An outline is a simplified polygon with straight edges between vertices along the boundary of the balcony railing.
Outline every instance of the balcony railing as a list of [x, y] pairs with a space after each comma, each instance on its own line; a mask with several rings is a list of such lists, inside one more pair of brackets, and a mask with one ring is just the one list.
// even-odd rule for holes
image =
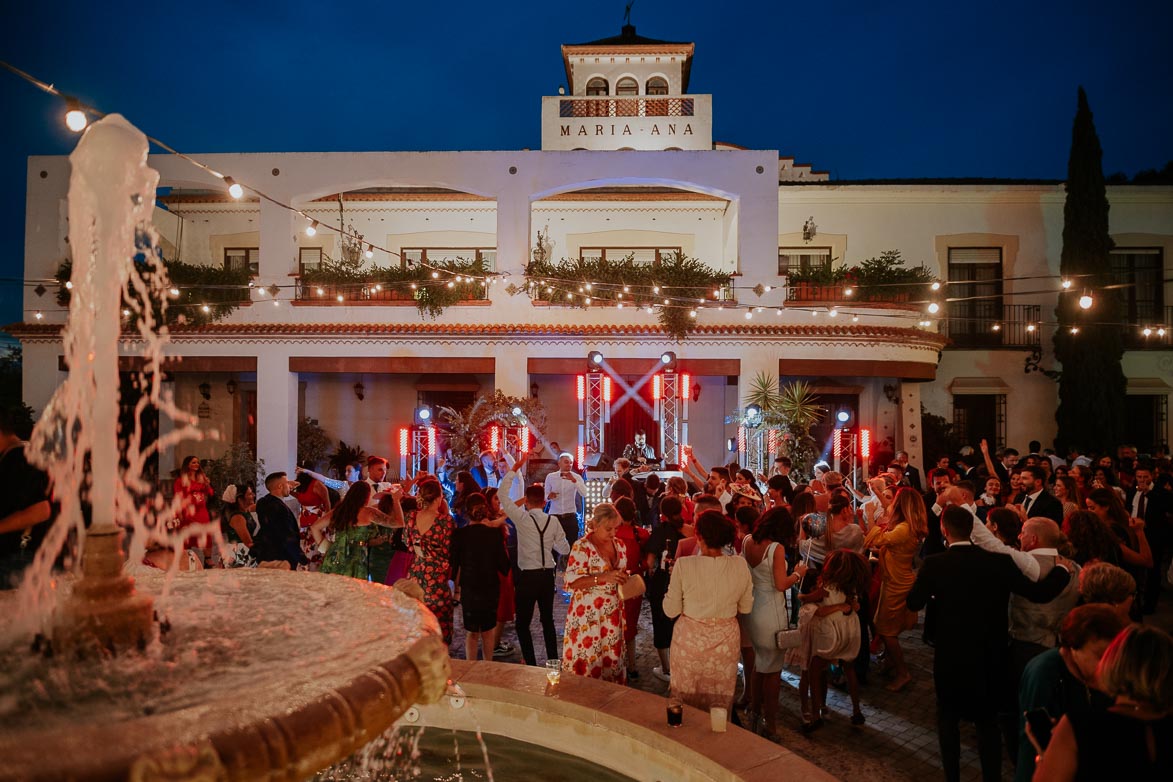
[[559, 116], [563, 118], [642, 117], [694, 117], [695, 102], [693, 98], [675, 97], [577, 97], [559, 99]]
[[913, 302], [910, 293], [906, 291], [887, 290], [883, 288], [863, 289], [840, 283], [827, 284], [803, 282], [790, 284], [786, 289], [786, 304], [793, 306], [803, 306], [813, 304], [889, 308], [916, 310], [923, 308], [923, 302]]
[[[306, 304], [337, 305], [386, 305], [393, 306], [403, 304], [417, 305], [420, 291], [412, 290], [401, 284], [393, 286], [385, 286], [375, 283], [354, 284], [310, 283], [298, 282], [295, 300]], [[478, 285], [466, 286], [467, 294], [460, 297], [460, 303], [483, 303], [488, 301], [483, 291], [485, 287]]]
[[[1173, 349], [1173, 307], [1167, 306], [1162, 309], [1163, 317], [1159, 322], [1141, 322], [1128, 327], [1125, 332], [1124, 344], [1126, 350], [1166, 350]], [[1145, 334], [1146, 329], [1150, 332]]]
[[971, 349], [1035, 349], [1041, 346], [1041, 305], [1005, 305], [1002, 309], [1002, 317], [999, 321], [991, 318], [945, 318], [942, 333], [952, 339], [952, 348]]

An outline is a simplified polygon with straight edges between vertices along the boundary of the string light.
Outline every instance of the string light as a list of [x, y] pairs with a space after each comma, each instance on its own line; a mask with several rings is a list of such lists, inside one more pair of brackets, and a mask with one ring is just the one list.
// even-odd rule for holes
[[368, 259], [372, 259], [374, 255], [374, 246], [369, 244], [365, 253], [365, 257]]
[[831, 308], [828, 313], [829, 317], [833, 318], [837, 317], [838, 313], [838, 312], [837, 308]]
[[934, 281], [931, 285], [930, 287], [932, 291], [936, 291], [940, 290], [941, 286], [941, 285], [939, 281]]
[[[172, 297], [177, 297], [180, 295], [180, 291], [177, 287], [173, 287], [168, 291]], [[68, 284], [67, 287], [71, 287]]]
[[1142, 331], [1143, 336], [1147, 338], [1148, 337], [1152, 335], [1152, 329], [1148, 327], [1145, 327]]
[[1061, 287], [1065, 290], [1072, 288], [1072, 281], [1068, 279], [1063, 279], [1061, 283]]
[[66, 105], [65, 124], [71, 130], [79, 133], [87, 127], [88, 123], [88, 118], [79, 101], [73, 98], [66, 98]]
[[201, 306], [201, 310], [205, 313], [209, 313], [211, 312], [211, 308], [206, 304], [205, 304]]
[[344, 302], [344, 295], [340, 294], [336, 296], [336, 301], [340, 303]]
[[853, 296], [854, 290], [852, 287], [846, 287], [844, 290], [844, 296], [849, 297]]
[[312, 237], [316, 235], [318, 226], [319, 224], [317, 220], [311, 220], [311, 224], [305, 228], [305, 236]]
[[693, 309], [689, 311], [689, 317], [695, 319], [697, 316], [697, 310]]
[[245, 194], [242, 186], [234, 181], [232, 177], [228, 176], [224, 176], [223, 179], [228, 186], [228, 191], [231, 197], [235, 199], [239, 199]]
[[1079, 328], [1075, 326], [1070, 327], [1070, 332], [1073, 336], [1074, 335], [1079, 333]]
[[44, 316], [42, 312], [40, 311], [36, 311], [34, 315], [35, 319], [38, 320], [42, 320]]
[[1081, 296], [1078, 303], [1079, 303], [1080, 308], [1086, 310], [1092, 308], [1094, 301], [1090, 293], [1084, 292]]
[[752, 311], [746, 311], [744, 316], [746, 320], [751, 320], [753, 315]]
[[930, 314], [934, 314], [938, 313], [940, 309], [940, 305], [936, 302], [932, 302], [928, 305], [927, 310]]
[[73, 284], [71, 280], [67, 280], [65, 283], [65, 286], [67, 290], [72, 290], [73, 288]]

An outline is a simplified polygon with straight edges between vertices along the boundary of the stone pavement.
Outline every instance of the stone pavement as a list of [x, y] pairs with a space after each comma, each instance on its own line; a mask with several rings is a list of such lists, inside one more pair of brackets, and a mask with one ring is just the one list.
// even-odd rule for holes
[[[828, 698], [830, 714], [824, 727], [809, 736], [801, 733], [796, 670], [787, 669], [783, 673], [779, 730], [782, 745], [846, 782], [884, 782], [899, 780], [936, 782], [942, 778], [935, 727], [935, 699], [932, 682], [932, 649], [920, 640], [920, 627], [900, 637], [914, 682], [901, 693], [891, 693], [884, 689], [885, 680], [873, 674], [867, 686], [861, 687], [861, 708], [868, 722], [861, 728], [850, 726], [851, 703], [846, 693], [830, 688]], [[652, 645], [650, 611], [645, 600], [641, 612], [639, 633], [636, 639], [636, 662], [640, 678], [628, 685], [666, 696], [668, 685], [652, 675], [652, 668], [660, 663]], [[981, 780], [973, 726], [962, 723], [962, 780]], [[1173, 595], [1167, 590], [1162, 600], [1162, 610], [1152, 621], [1162, 628], [1173, 632]], [[451, 655], [464, 659], [464, 635], [458, 606]], [[515, 651], [497, 662], [520, 662], [515, 629], [509, 622], [502, 637], [514, 646]], [[532, 629], [539, 666], [545, 663], [540, 626], [535, 615]], [[567, 603], [555, 598], [555, 622], [561, 639]], [[1003, 779], [1013, 779], [1013, 770], [1008, 761], [1003, 766]]]

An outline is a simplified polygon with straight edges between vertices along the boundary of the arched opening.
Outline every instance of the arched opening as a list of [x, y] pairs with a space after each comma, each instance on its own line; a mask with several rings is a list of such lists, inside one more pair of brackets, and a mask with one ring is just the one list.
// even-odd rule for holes
[[639, 94], [639, 86], [637, 81], [631, 77], [623, 77], [616, 83], [616, 96], [635, 96]]
[[657, 96], [668, 95], [668, 81], [662, 77], [655, 76], [648, 79], [646, 86], [646, 94], [650, 96]]
[[586, 87], [586, 96], [607, 96], [609, 93], [609, 85], [606, 79], [599, 77], [595, 77], [588, 80]]

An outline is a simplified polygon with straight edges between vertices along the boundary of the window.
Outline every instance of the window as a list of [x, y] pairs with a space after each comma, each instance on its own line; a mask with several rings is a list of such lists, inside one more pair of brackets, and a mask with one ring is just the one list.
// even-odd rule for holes
[[229, 270], [240, 270], [247, 267], [251, 276], [259, 275], [259, 248], [224, 248], [224, 269]]
[[299, 267], [302, 273], [309, 271], [316, 271], [321, 269], [323, 257], [322, 247], [306, 247], [304, 248], [299, 248]]
[[982, 439], [987, 439], [998, 447], [1004, 446], [1006, 438], [1006, 394], [954, 394], [953, 399], [953, 416], [954, 432], [962, 444], [978, 443]]
[[1149, 325], [1164, 322], [1163, 277], [1163, 264], [1162, 250], [1158, 248], [1115, 248], [1110, 255], [1111, 271], [1116, 284], [1121, 285], [1122, 298], [1125, 305], [1128, 324]]
[[609, 93], [609, 87], [608, 83], [604, 78], [596, 77], [591, 79], [587, 82], [586, 91], [586, 96], [607, 96]]
[[1135, 444], [1141, 453], [1152, 453], [1156, 447], [1165, 442], [1168, 422], [1168, 394], [1129, 394], [1125, 407], [1125, 435], [1123, 442]]
[[778, 275], [784, 276], [801, 272], [805, 274], [821, 270], [829, 270], [832, 261], [831, 248], [827, 247], [812, 247], [790, 248], [780, 247], [778, 251]]
[[668, 95], [668, 82], [663, 77], [652, 77], [647, 81], [646, 88], [646, 94], [652, 96]]
[[948, 295], [951, 300], [948, 306], [948, 334], [960, 346], [1002, 345], [1001, 322], [1005, 316], [1003, 309], [1003, 286], [1002, 249], [997, 247], [948, 248]]
[[639, 87], [638, 83], [634, 78], [628, 77], [624, 77], [617, 82], [615, 95], [620, 96], [636, 96], [639, 92]]
[[622, 262], [630, 256], [632, 261], [636, 265], [659, 265], [665, 260], [670, 260], [683, 251], [681, 247], [582, 247], [580, 251], [580, 261], [597, 260], [608, 261], [612, 263]]
[[496, 248], [483, 248], [469, 247], [467, 248], [401, 248], [401, 266], [405, 267], [410, 264], [428, 263], [435, 264], [447, 262], [465, 262], [480, 261], [487, 271], [494, 270], [496, 265]]

